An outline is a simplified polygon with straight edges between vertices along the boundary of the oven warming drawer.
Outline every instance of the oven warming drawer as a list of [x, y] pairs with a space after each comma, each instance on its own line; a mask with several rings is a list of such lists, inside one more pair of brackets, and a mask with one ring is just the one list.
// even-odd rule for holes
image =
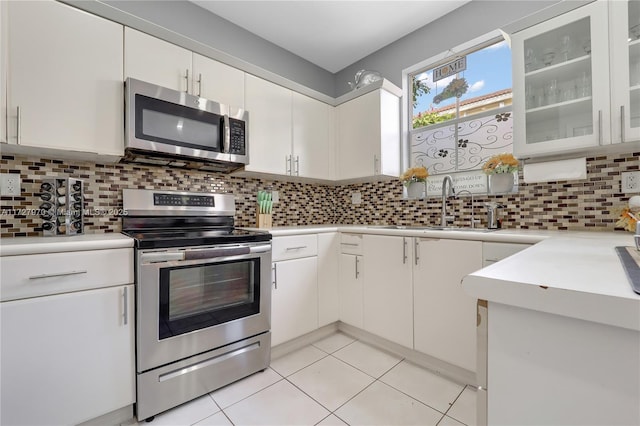
[[271, 338], [271, 333], [268, 332], [195, 356], [137, 375], [137, 419], [141, 421], [168, 409], [176, 406], [224, 386], [268, 367], [270, 362]]

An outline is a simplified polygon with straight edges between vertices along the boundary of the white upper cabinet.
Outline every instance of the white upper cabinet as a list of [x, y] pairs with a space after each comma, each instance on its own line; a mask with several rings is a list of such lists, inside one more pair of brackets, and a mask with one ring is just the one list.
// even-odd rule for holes
[[220, 103], [240, 108], [244, 108], [244, 72], [193, 52], [193, 85], [192, 94]]
[[244, 72], [160, 39], [127, 27], [125, 31], [125, 78], [130, 77], [175, 90], [182, 91], [217, 102], [241, 108], [244, 108]]
[[125, 78], [133, 78], [175, 90], [187, 92], [191, 90], [192, 66], [192, 52], [186, 49], [133, 29], [126, 27], [125, 32], [125, 51], [124, 70]]
[[326, 180], [333, 179], [335, 162], [333, 160], [335, 151], [334, 144], [334, 134], [333, 121], [334, 108], [324, 103], [293, 91], [293, 136], [292, 140], [293, 144], [292, 150], [293, 162], [293, 175]]
[[250, 164], [245, 167], [245, 171], [328, 180], [333, 178], [333, 164], [332, 160], [334, 151], [332, 134], [333, 126], [333, 107], [270, 82], [247, 74], [245, 80], [245, 105], [249, 115], [249, 138]]
[[0, 143], [7, 143], [7, 125], [6, 82], [7, 60], [8, 42], [7, 44], [8, 35], [8, 31], [7, 8], [8, 2], [0, 2]]
[[640, 140], [640, 1], [611, 1], [609, 5], [610, 38], [609, 43], [611, 54], [612, 86], [611, 90], [612, 98], [611, 104], [612, 112], [612, 142], [624, 142]]
[[513, 103], [517, 126], [514, 126], [514, 154], [521, 158], [578, 150], [610, 144], [609, 50], [608, 45], [607, 2], [595, 2], [551, 19], [517, 33], [512, 36], [514, 89]]
[[249, 158], [250, 164], [246, 166], [245, 170], [249, 171], [284, 175], [290, 174], [291, 166], [292, 108], [292, 94], [290, 90], [256, 77], [247, 74], [245, 80], [245, 105], [249, 113]]
[[22, 146], [111, 155], [123, 155], [123, 26], [55, 1], [13, 1], [6, 4], [8, 15], [8, 75], [8, 142]]
[[400, 170], [400, 100], [397, 96], [381, 88], [340, 104], [336, 110], [337, 180], [371, 177], [380, 175], [395, 177], [399, 176]]

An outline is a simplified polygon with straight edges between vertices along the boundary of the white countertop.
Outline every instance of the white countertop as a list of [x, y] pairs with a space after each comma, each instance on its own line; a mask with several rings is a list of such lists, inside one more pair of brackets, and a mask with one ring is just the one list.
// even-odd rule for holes
[[640, 331], [640, 295], [633, 292], [622, 265], [615, 251], [615, 246], [633, 246], [632, 234], [620, 233], [601, 233], [595, 232], [557, 235], [503, 260], [469, 275], [462, 280], [463, 288], [472, 296], [494, 302], [622, 327]]
[[28, 237], [6, 238], [0, 239], [0, 256], [11, 256], [35, 254], [61, 252], [123, 248], [132, 248], [135, 241], [131, 238], [119, 233], [104, 233], [102, 234], [87, 234], [71, 236], [41, 237]]

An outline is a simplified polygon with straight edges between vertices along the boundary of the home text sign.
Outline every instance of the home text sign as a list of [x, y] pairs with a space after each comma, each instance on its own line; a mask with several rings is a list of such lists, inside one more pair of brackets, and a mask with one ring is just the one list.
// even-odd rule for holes
[[[458, 193], [462, 191], [468, 191], [473, 194], [486, 194], [488, 191], [487, 175], [480, 171], [471, 171], [469, 172], [460, 172], [449, 175], [452, 177], [454, 190]], [[427, 177], [427, 196], [441, 196], [442, 192], [442, 185], [445, 175], [436, 175]]]
[[466, 70], [467, 65], [466, 62], [466, 56], [458, 58], [457, 59], [434, 69], [432, 78], [434, 82], [455, 74], [462, 71]]

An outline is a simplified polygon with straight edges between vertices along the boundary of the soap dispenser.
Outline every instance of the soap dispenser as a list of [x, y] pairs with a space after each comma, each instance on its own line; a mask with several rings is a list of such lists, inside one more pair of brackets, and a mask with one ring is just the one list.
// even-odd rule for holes
[[500, 208], [504, 208], [505, 206], [501, 204], [497, 203], [485, 203], [485, 207], [487, 208], [487, 225], [488, 229], [500, 229], [502, 221], [499, 217], [498, 212]]

